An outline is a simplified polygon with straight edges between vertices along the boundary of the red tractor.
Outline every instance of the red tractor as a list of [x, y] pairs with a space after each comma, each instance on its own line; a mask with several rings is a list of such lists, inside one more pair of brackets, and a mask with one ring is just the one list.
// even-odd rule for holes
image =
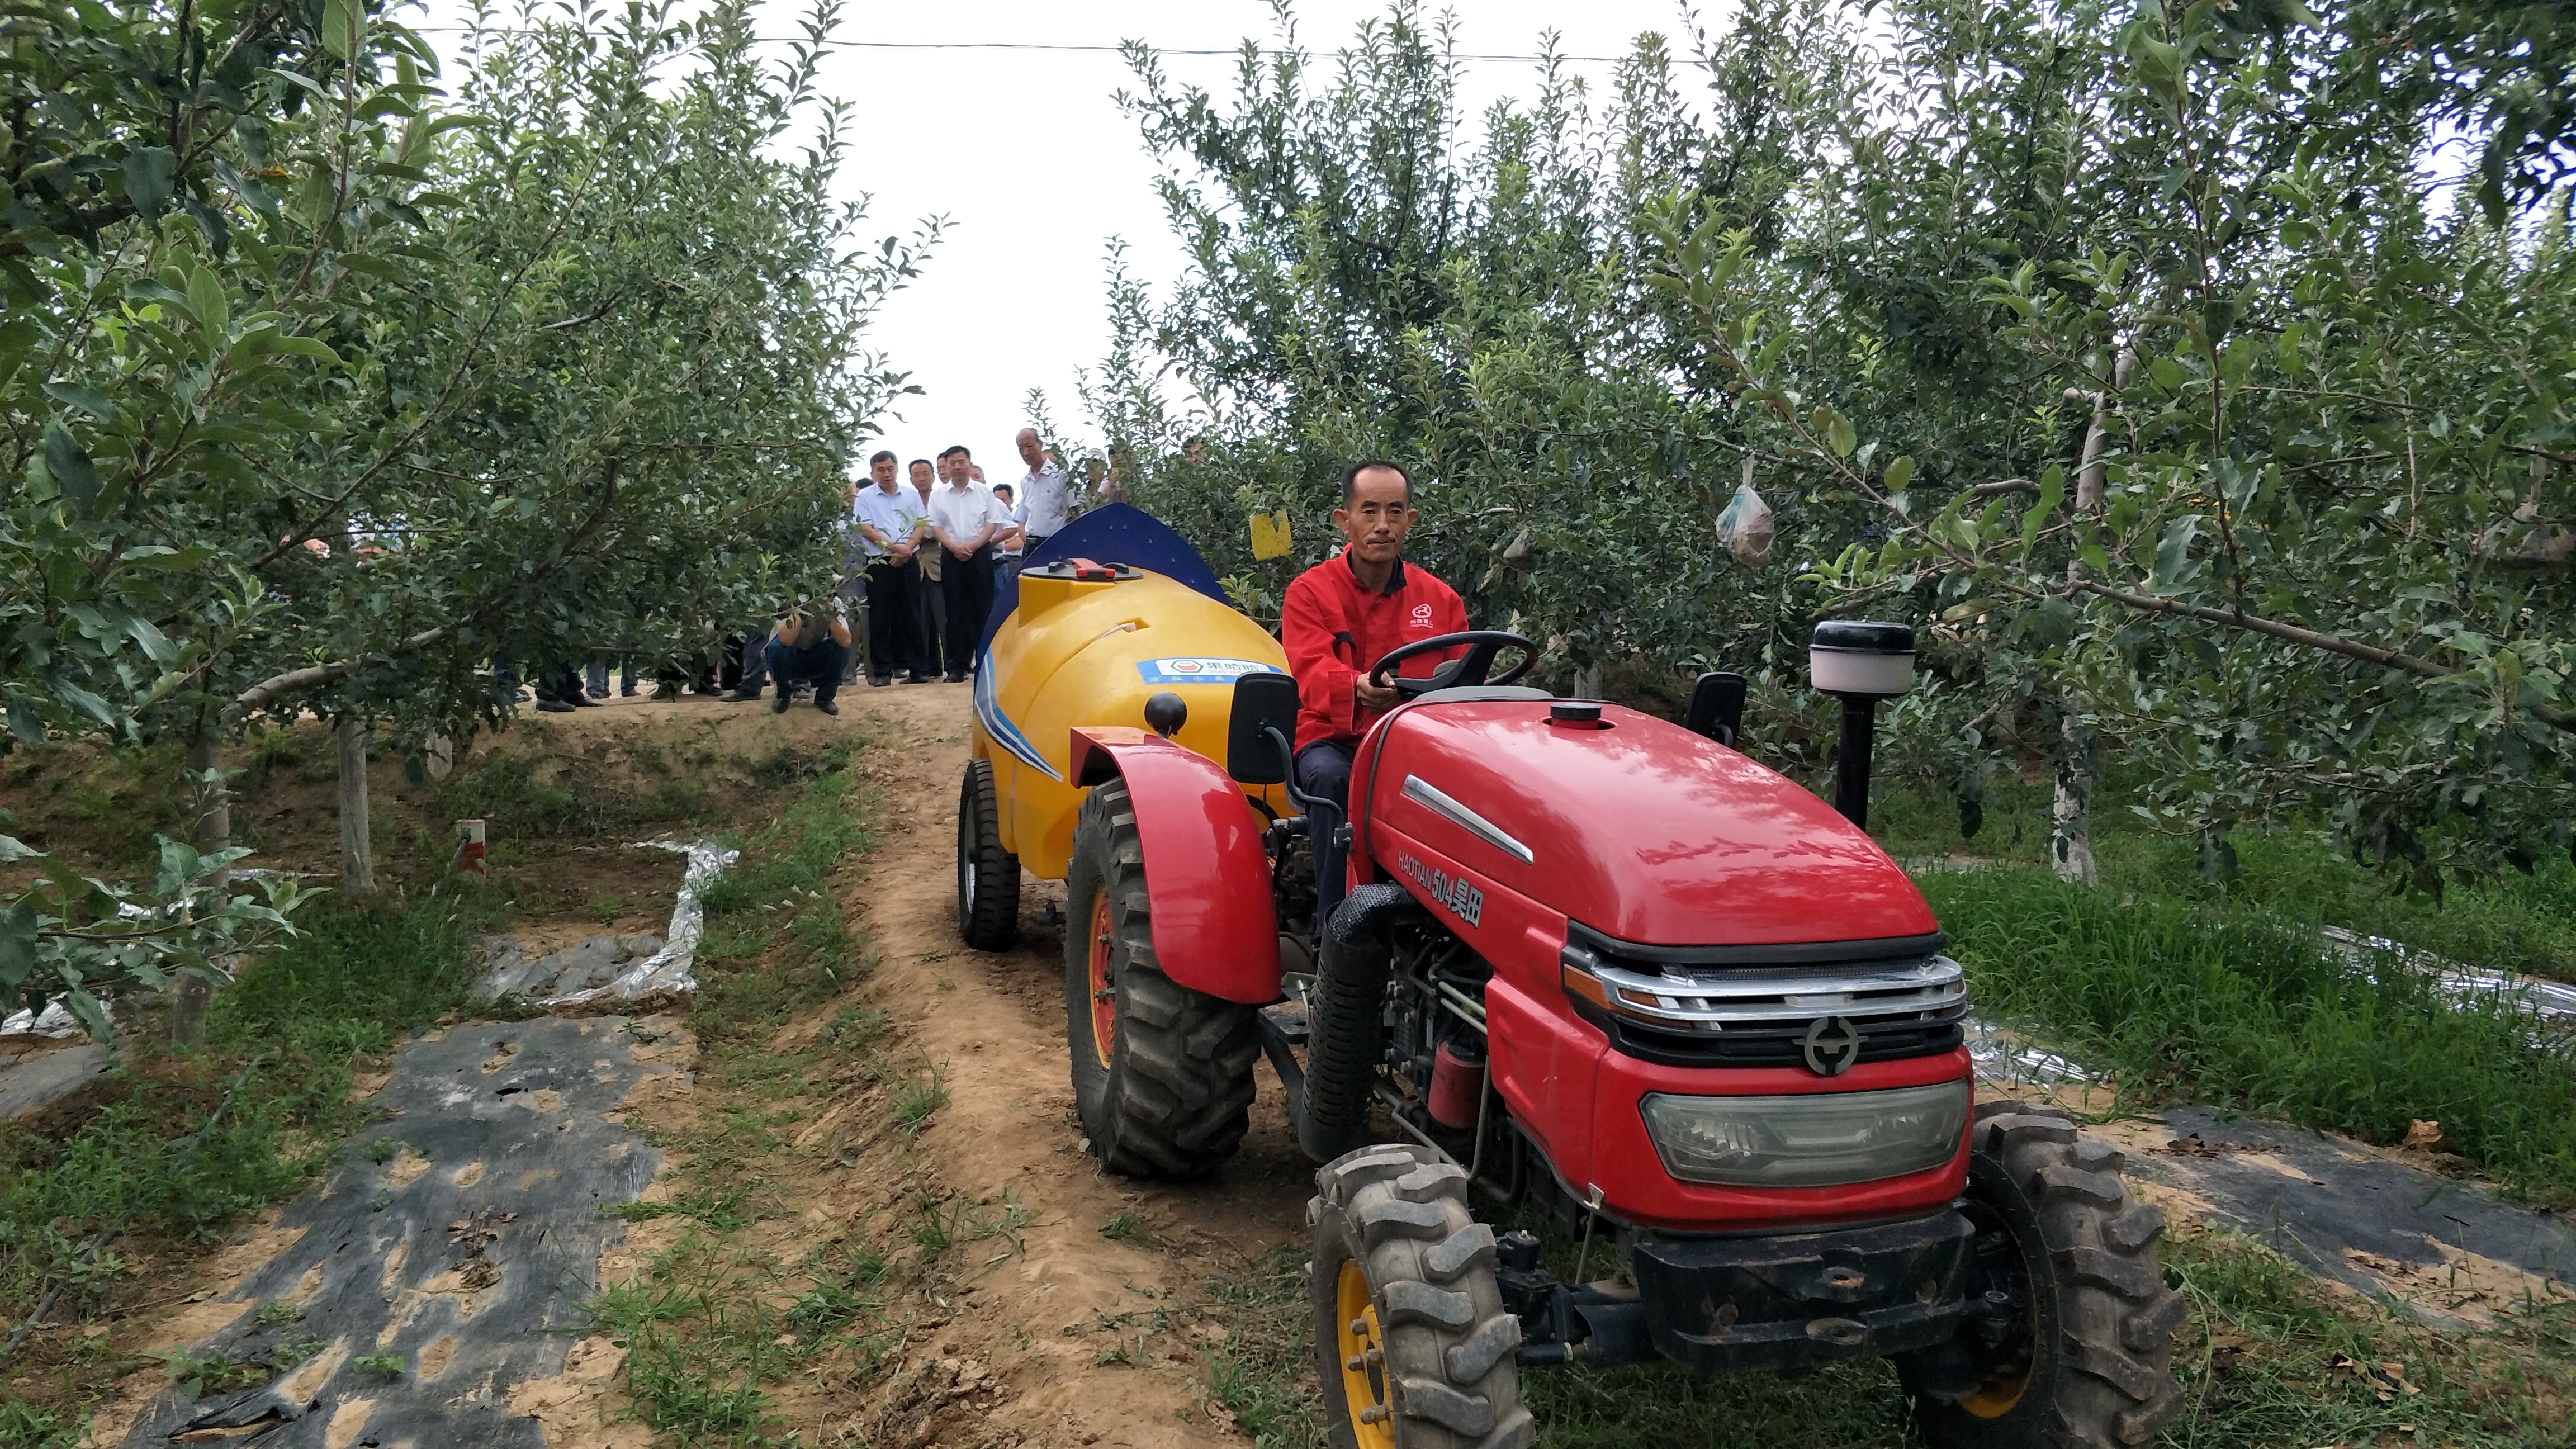
[[[1243, 1139], [1259, 1054], [1284, 1082], [1299, 1143], [1321, 1164], [1310, 1206], [1316, 1361], [1335, 1443], [1350, 1449], [1500, 1449], [1532, 1442], [1518, 1379], [1524, 1365], [1668, 1360], [1688, 1370], [1799, 1372], [1852, 1356], [1893, 1357], [1930, 1445], [2103, 1449], [2145, 1443], [2177, 1407], [2169, 1347], [2185, 1311], [2158, 1265], [2162, 1213], [2124, 1190], [2121, 1154], [2054, 1109], [1973, 1098], [1962, 972], [1916, 887], [1863, 830], [1871, 707], [1911, 682], [1911, 633], [1900, 626], [1828, 622], [1816, 638], [1817, 685], [1846, 700], [1840, 811], [1731, 749], [1745, 693], [1740, 676], [1704, 675], [1683, 723], [1513, 685], [1536, 654], [1528, 640], [1489, 632], [1428, 639], [1378, 662], [1379, 682], [1417, 653], [1461, 651], [1431, 679], [1394, 678], [1403, 700], [1357, 748], [1348, 811], [1286, 791], [1295, 682], [1268, 671], [1234, 681], [1224, 766], [1177, 744], [1178, 697], [1149, 704], [1153, 726], [1073, 729], [1071, 772], [1089, 791], [1072, 834], [1065, 975], [1074, 1083], [1090, 1151], [1119, 1172], [1176, 1178], [1214, 1169]], [[1347, 831], [1347, 895], [1320, 923], [1308, 841], [1316, 830]], [[1553, 1221], [1578, 1248], [1563, 1278], [1542, 1265], [1538, 1236], [1477, 1222], [1480, 1202]]]

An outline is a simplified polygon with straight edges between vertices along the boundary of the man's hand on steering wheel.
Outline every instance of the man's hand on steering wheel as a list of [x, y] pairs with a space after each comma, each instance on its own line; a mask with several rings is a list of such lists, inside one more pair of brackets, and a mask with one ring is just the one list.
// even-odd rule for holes
[[[1510, 684], [1527, 674], [1535, 660], [1538, 648], [1529, 638], [1504, 631], [1480, 630], [1434, 636], [1403, 645], [1382, 656], [1367, 674], [1368, 683], [1378, 688], [1392, 687], [1400, 698], [1410, 700], [1438, 689]], [[1394, 673], [1405, 660], [1462, 647], [1467, 651], [1457, 659], [1444, 663], [1431, 677], [1407, 678]], [[1518, 648], [1521, 658], [1499, 677], [1489, 677], [1496, 657], [1506, 648]]]

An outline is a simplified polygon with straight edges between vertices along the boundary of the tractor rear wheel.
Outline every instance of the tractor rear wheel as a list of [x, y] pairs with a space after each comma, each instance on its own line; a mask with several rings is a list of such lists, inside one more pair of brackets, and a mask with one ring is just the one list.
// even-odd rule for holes
[[1234, 1154], [1247, 1130], [1258, 1045], [1255, 1008], [1181, 986], [1160, 970], [1154, 951], [1143, 850], [1126, 784], [1115, 780], [1093, 789], [1077, 816], [1067, 890], [1064, 967], [1069, 1055], [1078, 1114], [1091, 1152], [1111, 1170], [1138, 1176], [1178, 1178], [1204, 1174]]
[[1465, 1171], [1410, 1143], [1366, 1147], [1335, 1159], [1317, 1171], [1317, 1195], [1308, 1205], [1313, 1245], [1309, 1267], [1317, 1374], [1334, 1449], [1523, 1449], [1536, 1437], [1531, 1414], [1519, 1403], [1517, 1359], [1521, 1322], [1504, 1308], [1496, 1279], [1494, 1234], [1468, 1214]]
[[[2170, 1372], [2171, 1344], [2185, 1314], [2184, 1301], [2164, 1284], [2156, 1242], [2165, 1223], [2160, 1208], [2128, 1200], [2116, 1147], [2079, 1134], [2072, 1119], [2053, 1108], [2003, 1100], [1980, 1105], [1972, 1128], [1967, 1210], [1979, 1229], [1968, 1292], [1972, 1308], [1991, 1307], [1950, 1346], [1898, 1359], [1899, 1373], [1915, 1396], [1917, 1424], [1931, 1449], [2107, 1449], [2146, 1444], [2180, 1406], [2180, 1391]], [[1933, 1391], [1935, 1353], [1948, 1353], [1949, 1391]]]
[[959, 924], [962, 938], [972, 948], [988, 951], [1007, 950], [1017, 939], [1020, 869], [1016, 856], [1004, 850], [1000, 841], [997, 792], [990, 760], [970, 760], [962, 783], [958, 817], [957, 859]]

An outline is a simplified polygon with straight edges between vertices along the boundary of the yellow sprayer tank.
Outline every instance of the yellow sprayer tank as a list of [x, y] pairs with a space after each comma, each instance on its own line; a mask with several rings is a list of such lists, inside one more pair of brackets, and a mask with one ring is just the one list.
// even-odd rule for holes
[[[1170, 691], [1187, 704], [1186, 721], [1171, 738], [1186, 748], [1223, 764], [1234, 681], [1248, 672], [1289, 672], [1282, 647], [1263, 628], [1221, 599], [1204, 565], [1182, 540], [1138, 511], [1120, 506], [1089, 515], [1049, 543], [1046, 561], [1025, 569], [1017, 579], [1017, 602], [994, 626], [977, 670], [972, 755], [993, 765], [1001, 842], [1034, 875], [1053, 880], [1066, 876], [1077, 809], [1085, 792], [1072, 781], [1072, 729], [1089, 726], [1145, 727], [1145, 704], [1154, 694]], [[1286, 804], [1278, 788], [1246, 787], [1245, 793], [1280, 813]], [[1076, 548], [1100, 551], [1097, 560], [1067, 556]]]

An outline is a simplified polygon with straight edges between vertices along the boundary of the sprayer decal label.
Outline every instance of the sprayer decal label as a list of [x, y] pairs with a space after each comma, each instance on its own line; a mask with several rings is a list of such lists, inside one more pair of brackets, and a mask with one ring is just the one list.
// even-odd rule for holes
[[1485, 893], [1465, 879], [1428, 866], [1408, 853], [1399, 852], [1398, 868], [1427, 894], [1430, 900], [1448, 909], [1472, 927], [1480, 924]]
[[1186, 656], [1141, 660], [1136, 663], [1144, 682], [1151, 684], [1207, 684], [1230, 685], [1240, 677], [1251, 674], [1285, 673], [1275, 666], [1258, 661], [1221, 657]]

